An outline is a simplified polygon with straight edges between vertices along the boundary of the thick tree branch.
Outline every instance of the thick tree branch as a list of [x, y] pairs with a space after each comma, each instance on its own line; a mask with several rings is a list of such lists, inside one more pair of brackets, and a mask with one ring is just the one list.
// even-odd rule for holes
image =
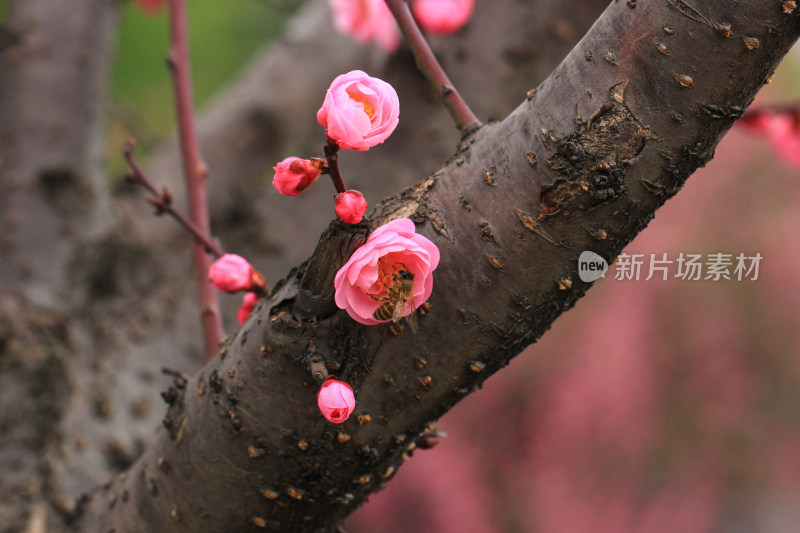
[[[310, 2], [287, 27], [287, 35], [256, 60], [242, 80], [232, 85], [198, 124], [203, 153], [218, 177], [209, 181], [209, 194], [217, 206], [214, 231], [266, 273], [285, 272], [310, 254], [320, 231], [331, 221], [331, 189], [320, 185], [290, 201], [274, 192], [264, 174], [284, 155], [319, 152], [321, 130], [314, 117], [317, 105], [308, 103], [322, 95], [334, 76], [358, 67], [391, 80], [401, 95], [404, 118], [387, 145], [363, 154], [342, 154], [349, 182], [374, 200], [413, 182], [447, 159], [459, 136], [445, 110], [431, 95], [407, 51], [391, 58], [351, 44], [344, 38], [333, 38], [325, 0]], [[68, 368], [43, 359], [40, 367], [60, 376], [56, 400], [47, 393], [41, 399], [59, 406], [58, 442], [47, 457], [35, 453], [35, 459], [55, 466], [46, 480], [52, 499], [60, 509], [72, 508], [76, 500], [126, 467], [155, 436], [153, 431], [163, 414], [159, 395], [169, 383], [159, 371], [166, 364], [191, 375], [201, 359], [202, 337], [196, 317], [197, 302], [188, 254], [173, 253], [190, 243], [183, 231], [154, 217], [142, 216], [141, 198], [121, 189], [113, 209], [120, 227], [94, 246], [85, 247], [70, 273], [70, 299], [77, 303], [59, 319], [71, 328], [66, 340], [36, 333], [31, 337], [56, 344]], [[517, 0], [478, 2], [476, 16], [479, 20], [454, 37], [434, 40], [433, 45], [452, 77], [484, 117], [502, 116], [563, 57], [604, 8], [606, 0], [588, 0], [577, 9], [560, 2], [536, 0], [521, 5]], [[168, 184], [176, 194], [175, 205], [186, 207], [178, 196], [182, 188], [179, 152], [173, 150], [148, 167], [148, 174], [177, 181]], [[313, 298], [295, 307], [312, 317], [330, 309], [317, 300], [318, 286], [312, 274], [306, 287]], [[3, 376], [16, 385], [29, 378], [9, 369]], [[238, 299], [226, 298], [227, 316], [233, 323]], [[293, 72], [293, 91], [285, 93], [286, 69]], [[0, 344], [15, 345], [0, 327]], [[17, 399], [19, 388], [0, 387]], [[39, 407], [31, 405], [24, 419], [38, 420], [30, 415]], [[472, 65], [484, 76], [472, 76]], [[308, 152], [296, 147], [307, 144]]]
[[[443, 252], [428, 315], [421, 321], [419, 334], [392, 336], [386, 327], [363, 327], [341, 312], [319, 321], [298, 321], [289, 313], [304, 267], [289, 275], [269, 302], [261, 305], [215, 360], [173, 396], [165, 427], [128, 473], [93, 495], [78, 515], [75, 530], [242, 530], [330, 531], [394, 473], [429, 427], [440, 415], [538, 337], [590, 287], [577, 277], [577, 257], [588, 248], [610, 260], [644, 227], [661, 204], [678, 190], [692, 171], [709, 160], [717, 142], [743, 110], [800, 33], [800, 14], [784, 14], [779, 1], [754, 0], [715, 4], [696, 11], [683, 2], [614, 2], [557, 70], [503, 122], [486, 126], [464, 141], [449, 165], [401, 196], [383, 203], [371, 217], [378, 223], [409, 215]], [[317, 413], [308, 362], [311, 351], [357, 390], [357, 415], [371, 415], [335, 427]], [[759, 39], [760, 47], [744, 46], [743, 37]]]

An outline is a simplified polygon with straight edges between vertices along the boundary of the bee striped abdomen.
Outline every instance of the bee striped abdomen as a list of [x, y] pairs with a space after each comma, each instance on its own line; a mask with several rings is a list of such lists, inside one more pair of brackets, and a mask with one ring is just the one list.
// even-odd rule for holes
[[392, 280], [391, 285], [385, 285], [387, 295], [378, 297], [373, 296], [374, 299], [384, 302], [381, 306], [377, 308], [373, 314], [374, 318], [381, 321], [390, 320], [397, 322], [401, 319], [406, 308], [406, 304], [413, 294], [413, 283], [414, 275], [409, 271], [402, 269], [392, 274]]
[[393, 314], [395, 306], [395, 302], [388, 301], [376, 309], [373, 315], [374, 318], [378, 320], [389, 320], [393, 318]]

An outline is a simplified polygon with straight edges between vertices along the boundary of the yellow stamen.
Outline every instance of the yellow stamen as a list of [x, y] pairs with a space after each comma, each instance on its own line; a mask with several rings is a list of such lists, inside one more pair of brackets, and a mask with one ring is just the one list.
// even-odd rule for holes
[[348, 87], [347, 92], [350, 99], [357, 102], [362, 103], [365, 112], [372, 121], [375, 110], [373, 106], [366, 102], [366, 98], [362, 94], [355, 91], [351, 92]]

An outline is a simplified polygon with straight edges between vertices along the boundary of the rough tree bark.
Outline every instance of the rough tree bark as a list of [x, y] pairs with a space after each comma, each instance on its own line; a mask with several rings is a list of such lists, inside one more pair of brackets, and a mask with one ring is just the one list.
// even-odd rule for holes
[[[3, 210], [2, 289], [0, 305], [0, 531], [62, 531], [65, 526], [59, 515], [69, 511], [81, 495], [127, 467], [150, 439], [162, 416], [159, 395], [170, 378], [161, 375], [162, 366], [192, 373], [202, 362], [196, 292], [190, 275], [189, 238], [169, 222], [149, 216], [140, 196], [123, 189], [110, 200], [100, 177], [101, 107], [112, 46], [114, 2], [98, 4], [64, 0], [58, 3], [16, 0], [7, 23], [20, 44], [3, 49], [0, 82], [3, 86], [0, 147], [1, 200], [15, 211]], [[307, 101], [285, 95], [285, 68], [303, 63], [302, 93], [313, 101], [339, 72], [359, 67], [392, 81], [401, 91], [405, 118], [380, 157], [369, 156], [347, 165], [348, 179], [374, 199], [424, 176], [450, 154], [457, 138], [448, 116], [426, 91], [407, 51], [390, 57], [357, 47], [333, 33], [324, 0], [313, 0], [287, 32], [207, 114], [200, 127], [212, 173], [215, 230], [229, 249], [244, 253], [268, 272], [283, 272], [309, 254], [320, 231], [330, 218], [330, 197], [321, 186], [293, 204], [275, 196], [258, 178], [306, 132], [315, 139], [321, 136]], [[484, 117], [503, 116], [526, 89], [545, 77], [604, 8], [604, 0], [588, 0], [577, 7], [550, 1], [497, 0], [477, 4], [476, 22], [458, 35], [435, 42], [456, 81]], [[48, 120], [68, 129], [64, 137], [16, 134]], [[63, 187], [42, 187], [38, 170], [52, 166], [64, 171]], [[19, 268], [27, 263], [47, 283], [18, 285]], [[167, 170], [152, 173], [161, 184], [176, 179], [173, 191], [180, 200], [179, 172]], [[49, 104], [67, 101], [66, 95], [97, 95], [70, 101], [76, 106]], [[10, 202], [12, 191], [28, 196], [28, 203]], [[26, 286], [52, 305], [21, 293]], [[319, 140], [302, 142], [312, 154], [318, 147]], [[30, 78], [21, 83], [29, 69], [49, 81]], [[304, 212], [303, 224], [291, 223], [297, 211]], [[32, 263], [19, 260], [23, 255], [43, 258]], [[19, 233], [39, 232], [37, 238], [19, 238]], [[82, 209], [53, 210], [60, 205], [76, 206]], [[36, 67], [48, 60], [53, 69]], [[238, 176], [250, 182], [236, 185]], [[475, 72], [468, 67], [479, 58]]]
[[[74, 531], [257, 531], [263, 528], [287, 531], [330, 531], [394, 473], [433, 421], [537, 338], [590, 287], [577, 278], [577, 257], [588, 248], [610, 260], [645, 226], [659, 206], [677, 191], [691, 172], [711, 158], [716, 143], [748, 104], [800, 32], [800, 18], [790, 2], [747, 0], [694, 7], [682, 0], [614, 2], [554, 73], [502, 122], [487, 125], [461, 143], [458, 153], [440, 171], [371, 212], [373, 227], [399, 216], [410, 216], [442, 252], [429, 314], [421, 320], [420, 333], [394, 336], [385, 327], [361, 327], [343, 313], [300, 319], [292, 313], [304, 273], [331, 259], [330, 255], [315, 256], [282, 281], [273, 299], [261, 305], [215, 359], [187, 383], [181, 380], [172, 388], [165, 426], [132, 467], [82, 503], [75, 517]], [[319, 418], [308, 362], [313, 353], [357, 389], [357, 416], [338, 428]], [[347, 241], [353, 234], [334, 223], [327, 238]]]

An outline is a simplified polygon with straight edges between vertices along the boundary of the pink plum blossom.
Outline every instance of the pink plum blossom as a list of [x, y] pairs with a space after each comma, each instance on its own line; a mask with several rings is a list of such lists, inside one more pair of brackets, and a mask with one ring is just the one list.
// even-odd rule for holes
[[333, 13], [334, 25], [339, 32], [350, 37], [360, 44], [375, 42], [388, 53], [396, 50], [400, 43], [400, 32], [394, 18], [384, 0], [329, 0], [330, 5]]
[[230, 293], [246, 290], [259, 290], [264, 288], [265, 284], [265, 280], [261, 274], [251, 266], [249, 262], [241, 256], [234, 254], [224, 254], [211, 265], [209, 269], [209, 278], [212, 284], [220, 291]]
[[413, 277], [413, 292], [403, 311], [403, 316], [409, 315], [427, 300], [432, 292], [433, 284], [432, 272], [438, 265], [440, 256], [438, 248], [427, 238], [415, 232], [415, 225], [410, 219], [402, 218], [390, 222], [376, 229], [362, 246], [357, 249], [348, 261], [335, 275], [335, 300], [338, 307], [345, 310], [354, 320], [367, 325], [373, 325], [389, 321], [374, 319], [374, 313], [385, 301], [397, 273], [401, 270], [407, 270]]
[[367, 202], [360, 192], [353, 190], [349, 190], [345, 192], [337, 194], [335, 198], [335, 211], [338, 218], [344, 222], [351, 224], [360, 223], [367, 208]]
[[273, 184], [281, 194], [289, 196], [296, 196], [303, 192], [309, 185], [315, 181], [320, 174], [320, 169], [311, 161], [292, 156], [286, 158], [274, 167], [275, 173], [273, 180]]
[[257, 294], [253, 292], [247, 292], [244, 296], [242, 305], [237, 313], [237, 317], [239, 324], [243, 324], [249, 316], [255, 306], [258, 302], [259, 298]]
[[416, 21], [421, 28], [432, 33], [451, 34], [461, 29], [471, 18], [474, 8], [474, 0], [417, 0], [412, 3], [412, 12]]
[[741, 119], [741, 124], [753, 133], [766, 135], [770, 141], [771, 147], [780, 160], [794, 168], [800, 168], [800, 110], [792, 113], [781, 113], [763, 112], [750, 116], [746, 116]]
[[331, 422], [336, 423], [342, 423], [348, 419], [355, 407], [355, 400], [353, 391], [350, 385], [334, 378], [329, 378], [322, 385], [317, 395], [318, 406], [324, 417]]
[[323, 104], [317, 113], [317, 121], [325, 128], [328, 139], [336, 142], [341, 149], [366, 150], [385, 141], [395, 129], [399, 120], [399, 99], [393, 87], [385, 81], [371, 77], [362, 71], [356, 70], [336, 77], [328, 90]]

